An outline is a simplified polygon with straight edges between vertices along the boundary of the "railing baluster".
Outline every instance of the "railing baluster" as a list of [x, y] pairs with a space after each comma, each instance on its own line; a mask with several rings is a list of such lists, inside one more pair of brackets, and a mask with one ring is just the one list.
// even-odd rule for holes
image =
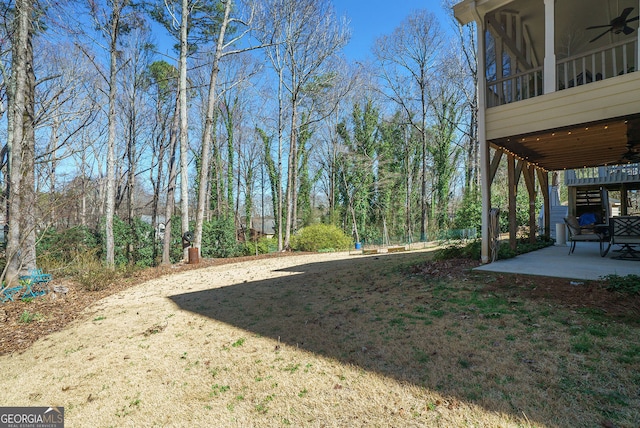
[[516, 82], [517, 88], [519, 95], [519, 100], [523, 100], [527, 98], [525, 98], [524, 90], [522, 84], [522, 76], [520, 76], [516, 78]]
[[[577, 56], [560, 60], [556, 64], [556, 76], [555, 89], [559, 90], [617, 76], [619, 74], [625, 74], [631, 71], [639, 70], [640, 65], [637, 50], [637, 41], [634, 37], [631, 41], [615, 43], [601, 50], [593, 50]], [[542, 74], [542, 66], [526, 72], [517, 73], [499, 78], [495, 77], [493, 81], [487, 83], [487, 106], [492, 107], [527, 99], [541, 95], [541, 89], [544, 78]], [[619, 63], [622, 68], [618, 69]]]

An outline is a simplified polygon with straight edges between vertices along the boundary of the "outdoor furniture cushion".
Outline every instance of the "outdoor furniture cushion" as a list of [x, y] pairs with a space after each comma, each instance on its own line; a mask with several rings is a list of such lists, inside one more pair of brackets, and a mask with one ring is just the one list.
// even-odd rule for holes
[[582, 233], [582, 230], [578, 221], [575, 217], [571, 216], [569, 216], [564, 218], [566, 224], [569, 230], [570, 234], [570, 238], [571, 238]]
[[608, 247], [605, 251], [604, 246], [605, 242], [608, 240], [608, 236], [604, 234], [595, 233], [595, 230], [590, 228], [581, 228], [576, 217], [568, 216], [563, 218], [569, 231], [569, 240], [571, 243], [569, 251], [570, 255], [575, 251], [576, 242], [581, 241], [583, 242], [588, 241], [595, 241], [600, 243], [600, 252], [601, 256], [607, 255]]

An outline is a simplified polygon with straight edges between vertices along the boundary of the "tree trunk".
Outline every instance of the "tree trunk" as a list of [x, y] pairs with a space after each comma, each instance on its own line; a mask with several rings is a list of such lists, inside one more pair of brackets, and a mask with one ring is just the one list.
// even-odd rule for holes
[[[217, 78], [219, 71], [219, 62], [223, 55], [224, 40], [227, 26], [229, 22], [229, 18], [232, 4], [231, 0], [224, 1], [225, 6], [224, 15], [219, 32], [211, 70], [208, 92], [208, 99], [202, 141], [201, 163], [200, 174], [200, 185], [198, 191], [198, 204], [196, 214], [196, 221], [194, 237], [194, 245], [199, 249], [201, 248], [204, 212], [207, 188], [206, 184], [209, 170], [213, 122], [217, 100], [216, 93]], [[230, 199], [229, 204], [233, 203]]]
[[280, 67], [279, 72], [278, 103], [278, 167], [277, 174], [278, 178], [277, 185], [277, 211], [275, 214], [278, 237], [278, 251], [282, 251], [284, 248], [283, 235], [283, 199], [282, 178], [283, 138], [283, 116], [284, 112], [283, 93], [283, 71]]
[[27, 40], [26, 65], [25, 107], [23, 111], [24, 118], [22, 122], [23, 128], [22, 162], [21, 199], [22, 220], [21, 229], [23, 235], [21, 247], [23, 269], [27, 270], [36, 268], [36, 217], [38, 208], [35, 187], [35, 131], [34, 127], [35, 107], [35, 93], [36, 79], [32, 65], [34, 61], [31, 31]]
[[[182, 5], [180, 35], [179, 84], [179, 88], [180, 100], [179, 104], [180, 108], [180, 157], [181, 179], [181, 215], [182, 221], [181, 230], [183, 234], [189, 230], [188, 170], [188, 160], [187, 155], [188, 145], [187, 92], [187, 58], [188, 48], [187, 39], [188, 17], [189, 13], [188, 0], [182, 0]], [[183, 260], [188, 260], [188, 248], [183, 248]]]
[[27, 62], [28, 42], [30, 31], [31, 2], [27, 0], [16, 0], [16, 17], [17, 25], [13, 46], [12, 81], [11, 85], [14, 89], [12, 98], [13, 102], [9, 112], [12, 117], [12, 139], [10, 151], [11, 162], [9, 176], [9, 231], [7, 239], [5, 275], [7, 285], [16, 282], [22, 268], [21, 249], [22, 244], [21, 240], [22, 236], [20, 228], [22, 213], [20, 204], [22, 172], [22, 159], [24, 139], [24, 132], [23, 121], [25, 117], [26, 90], [27, 80]]
[[172, 223], [172, 219], [175, 202], [175, 192], [177, 177], [176, 159], [177, 143], [180, 123], [181, 101], [182, 97], [179, 90], [176, 94], [176, 103], [175, 110], [170, 132], [170, 143], [168, 169], [167, 196], [165, 210], [165, 228], [163, 244], [162, 264], [167, 265], [171, 264], [170, 254]]
[[[160, 192], [162, 188], [163, 180], [164, 159], [166, 148], [165, 140], [166, 134], [166, 127], [165, 129], [166, 120], [161, 117], [161, 98], [158, 92], [156, 107], [156, 120], [158, 124], [163, 123], [159, 137], [158, 138], [158, 145], [156, 182], [153, 186], [152, 213], [151, 225], [152, 227], [152, 243], [153, 247], [152, 254], [152, 260], [153, 266], [157, 266], [158, 256], [158, 247], [157, 242], [158, 238], [157, 234], [158, 226], [159, 204]], [[150, 180], [153, 184], [153, 173], [150, 167]]]
[[296, 196], [297, 156], [297, 125], [297, 117], [296, 100], [292, 98], [292, 112], [291, 119], [290, 142], [290, 146], [288, 164], [288, 174], [286, 196], [286, 202], [287, 210], [285, 228], [284, 248], [288, 250], [290, 246], [291, 232], [293, 228], [294, 214], [296, 207]]
[[113, 220], [115, 212], [115, 186], [116, 182], [115, 171], [115, 150], [116, 128], [116, 111], [117, 73], [117, 43], [119, 31], [119, 25], [120, 13], [124, 4], [113, 4], [112, 14], [109, 27], [110, 41], [109, 47], [110, 57], [109, 88], [108, 125], [107, 160], [106, 194], [105, 219], [106, 265], [113, 270], [115, 263], [115, 251], [113, 229]]
[[137, 241], [134, 217], [135, 216], [134, 209], [135, 172], [136, 147], [137, 143], [136, 138], [136, 108], [135, 104], [136, 92], [136, 84], [134, 81], [133, 86], [133, 93], [131, 98], [132, 102], [128, 126], [127, 163], [128, 161], [127, 186], [127, 212], [128, 224], [131, 231], [132, 238], [128, 245], [128, 259], [130, 264], [134, 264], [136, 259], [135, 250], [135, 244]]

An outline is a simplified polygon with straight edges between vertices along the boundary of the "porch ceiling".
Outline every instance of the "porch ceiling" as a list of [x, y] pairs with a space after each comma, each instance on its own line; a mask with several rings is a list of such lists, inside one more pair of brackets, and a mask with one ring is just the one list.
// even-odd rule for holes
[[625, 158], [631, 146], [637, 155], [640, 150], [640, 115], [602, 121], [587, 123], [572, 127], [555, 129], [526, 135], [516, 135], [491, 141], [492, 146], [503, 149], [528, 162], [550, 171], [607, 165], [614, 165], [640, 161], [640, 155], [638, 159]]

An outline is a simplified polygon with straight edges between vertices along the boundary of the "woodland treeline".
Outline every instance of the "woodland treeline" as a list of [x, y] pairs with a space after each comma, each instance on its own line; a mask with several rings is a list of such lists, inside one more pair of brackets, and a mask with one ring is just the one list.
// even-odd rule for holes
[[[356, 241], [411, 241], [433, 239], [439, 230], [479, 226], [478, 147], [475, 135], [475, 29], [457, 27], [453, 19], [440, 23], [430, 10], [413, 11], [391, 34], [380, 34], [365, 61], [352, 61], [342, 53], [350, 38], [349, 19], [337, 15], [330, 0], [176, 0], [136, 2], [128, 0], [89, 0], [83, 1], [9, 0], [2, 3], [1, 52], [2, 185], [7, 225], [4, 278], [36, 266], [42, 243], [68, 231], [101, 247], [96, 254], [109, 268], [121, 263], [169, 264], [187, 255], [178, 238], [190, 230], [194, 245], [207, 255], [229, 255], [225, 247], [249, 238], [250, 228], [261, 229], [255, 218], [275, 218], [274, 248], [287, 250], [296, 231], [316, 223], [335, 224]], [[158, 224], [173, 232], [174, 239], [158, 239]]]

